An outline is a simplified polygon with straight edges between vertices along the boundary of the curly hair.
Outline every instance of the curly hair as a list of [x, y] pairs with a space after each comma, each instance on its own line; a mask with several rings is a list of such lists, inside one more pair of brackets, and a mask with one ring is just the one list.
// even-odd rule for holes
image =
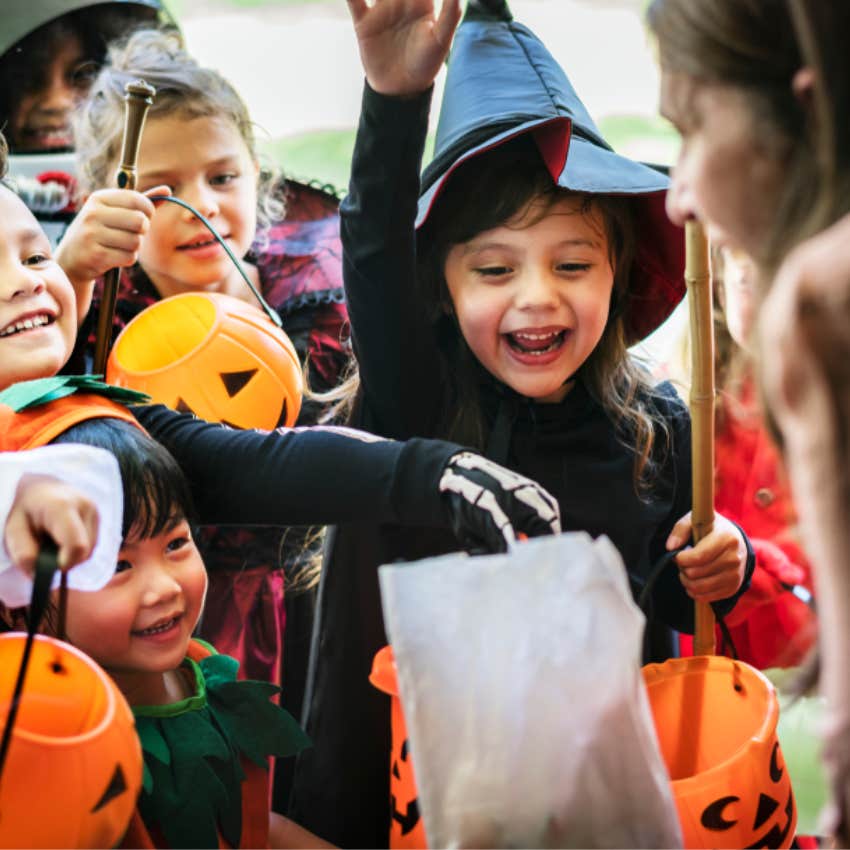
[[[96, 78], [87, 97], [75, 113], [74, 128], [78, 166], [79, 191], [84, 195], [110, 184], [119, 159], [124, 120], [124, 86], [130, 82], [141, 78], [156, 88], [156, 97], [148, 112], [148, 119], [171, 116], [190, 119], [214, 116], [230, 121], [238, 131], [254, 161], [259, 161], [254, 128], [247, 106], [231, 84], [218, 71], [202, 67], [184, 48], [176, 33], [160, 29], [143, 29], [132, 33], [129, 38], [110, 46], [106, 62]], [[258, 191], [258, 225], [260, 230], [283, 217], [285, 206], [282, 196], [276, 190], [276, 176], [269, 169], [260, 172]]]

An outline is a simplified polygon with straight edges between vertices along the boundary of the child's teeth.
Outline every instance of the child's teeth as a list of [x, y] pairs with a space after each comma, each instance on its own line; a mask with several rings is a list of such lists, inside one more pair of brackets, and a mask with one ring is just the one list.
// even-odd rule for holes
[[9, 326], [0, 332], [0, 336], [8, 336], [26, 330], [45, 325], [48, 323], [48, 316], [38, 316], [26, 319]]

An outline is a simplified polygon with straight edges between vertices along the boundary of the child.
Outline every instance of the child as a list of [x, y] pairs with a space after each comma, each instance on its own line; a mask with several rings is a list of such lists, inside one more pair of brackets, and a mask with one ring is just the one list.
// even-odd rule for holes
[[98, 0], [66, 0], [57, 14], [57, 4], [35, 4], [22, 0], [8, 0], [4, 5], [4, 30], [0, 50], [0, 121], [13, 153], [48, 152], [73, 148], [71, 117], [77, 101], [85, 95], [105, 55], [107, 44], [134, 26], [152, 25], [160, 15], [165, 17], [160, 0], [126, 0], [122, 2], [102, 2]]
[[[566, 78], [534, 35], [521, 25], [495, 19], [473, 2], [454, 41], [432, 165], [425, 172], [417, 219], [418, 167], [425, 140], [431, 85], [446, 55], [460, 11], [458, 1], [444, 3], [438, 18], [431, 3], [349, 1], [367, 79], [348, 195], [341, 206], [346, 290], [361, 381], [355, 420], [382, 435], [452, 435], [510, 466], [547, 482], [571, 528], [609, 536], [624, 558], [636, 597], [646, 588], [651, 602], [647, 661], [672, 655], [669, 628], [693, 631], [693, 598], [712, 603], [725, 614], [745, 587], [753, 564], [742, 532], [718, 515], [712, 533], [658, 570], [665, 556], [690, 538], [690, 446], [688, 414], [670, 386], [653, 389], [625, 350], [663, 320], [683, 294], [681, 234], [663, 217], [664, 177], [616, 155], [606, 145]], [[351, 529], [341, 529], [323, 570], [314, 681], [304, 720], [315, 747], [298, 758], [292, 815], [304, 825], [334, 824], [323, 834], [344, 846], [386, 846], [388, 825], [389, 705], [358, 675], [384, 641], [376, 582], [362, 562], [373, 556], [385, 561], [447, 551], [440, 541], [392, 537], [372, 528], [353, 541]], [[361, 601], [356, 619], [343, 609], [351, 595]], [[345, 789], [357, 783], [358, 805], [348, 806]]]
[[52, 442], [105, 448], [116, 457], [123, 485], [123, 540], [111, 578], [100, 590], [68, 590], [66, 639], [96, 660], [112, 677], [133, 709], [144, 755], [145, 779], [137, 810], [122, 846], [213, 847], [223, 838], [229, 846], [323, 847], [327, 845], [282, 817], [269, 813], [268, 757], [287, 754], [307, 743], [292, 717], [268, 701], [275, 688], [258, 682], [235, 682], [236, 664], [192, 637], [203, 606], [207, 581], [203, 561], [195, 546], [189, 524], [192, 513], [188, 484], [171, 455], [133, 423], [103, 416], [103, 411], [88, 405], [91, 415], [63, 432]]
[[[132, 265], [121, 274], [112, 339], [144, 308], [171, 294], [204, 290], [230, 294], [257, 306], [256, 298], [206, 228], [189, 211], [168, 202], [155, 208], [141, 194], [112, 188], [119, 157], [124, 118], [123, 86], [128, 79], [145, 79], [158, 89], [148, 112], [139, 155], [138, 189], [151, 194], [164, 182], [174, 194], [193, 205], [219, 229], [270, 305], [278, 312], [302, 362], [307, 364], [310, 386], [319, 392], [335, 386], [349, 357], [347, 315], [343, 300], [337, 208], [322, 192], [260, 173], [253, 126], [245, 103], [219, 72], [199, 66], [171, 33], [143, 29], [112, 50], [77, 117], [75, 132], [80, 190], [88, 199], [60, 245], [58, 255], [86, 308], [92, 281], [111, 267]], [[211, 576], [210, 598], [203, 627], [205, 636], [241, 662], [242, 669], [254, 677], [280, 682], [284, 651], [287, 681], [284, 692], [294, 712], [299, 712], [307, 654], [287, 651], [308, 644], [314, 593], [284, 594], [284, 581], [304, 559], [305, 535], [288, 532], [282, 544], [280, 532], [206, 528], [198, 532]], [[94, 320], [99, 302], [99, 288], [79, 338], [89, 366], [94, 344]], [[315, 423], [319, 406], [307, 398], [297, 424]], [[288, 619], [291, 642], [283, 641], [284, 619]], [[79, 348], [71, 370], [83, 369]]]
[[[452, 444], [424, 440], [395, 443], [346, 428], [279, 429], [271, 432], [231, 430], [156, 406], [135, 405], [131, 411], [114, 405], [125, 419], [135, 419], [174, 455], [190, 482], [201, 521], [280, 525], [376, 520], [439, 527], [460, 527], [469, 545], [504, 548], [518, 530], [532, 534], [559, 530], [557, 511], [550, 497], [538, 486]], [[59, 378], [36, 384], [33, 380], [52, 378], [65, 363], [73, 346], [77, 321], [73, 288], [59, 265], [52, 258], [49, 242], [30, 212], [6, 185], [0, 185], [0, 452], [31, 447], [33, 430], [53, 435], [75, 423], [72, 410], [56, 431], [55, 412], [68, 404], [65, 397], [81, 389], [90, 404], [100, 404], [98, 393], [111, 392], [84, 379]], [[0, 176], [6, 165], [0, 150]]]

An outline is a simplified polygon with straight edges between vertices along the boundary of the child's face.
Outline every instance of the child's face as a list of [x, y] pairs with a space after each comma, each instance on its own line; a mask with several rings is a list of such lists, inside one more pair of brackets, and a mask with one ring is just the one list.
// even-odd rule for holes
[[601, 338], [607, 322], [614, 275], [608, 256], [608, 245], [601, 215], [595, 208], [582, 211], [578, 199], [563, 198], [540, 217], [539, 201], [508, 223], [476, 235], [471, 241], [451, 247], [445, 265], [445, 276], [460, 328], [472, 352], [488, 371], [519, 394], [545, 402], [559, 402], [566, 393], [565, 383], [588, 357]]
[[20, 97], [7, 129], [10, 145], [15, 152], [44, 151], [69, 148], [73, 145], [71, 119], [74, 108], [79, 99], [85, 95], [90, 85], [94, 64], [87, 61], [79, 38], [74, 35], [68, 35], [58, 42], [46, 67], [33, 71], [39, 78], [34, 88], [23, 93]]
[[73, 347], [76, 334], [76, 303], [73, 289], [63, 270], [52, 258], [50, 243], [36, 220], [20, 199], [8, 188], [0, 185], [0, 390], [18, 381], [53, 376], [65, 364]]
[[[231, 121], [216, 117], [188, 118], [177, 116], [166, 116], [152, 119], [146, 124], [140, 148], [138, 188], [141, 192], [162, 184], [170, 185], [173, 194], [189, 203], [211, 222], [239, 259], [246, 254], [255, 236], [257, 197], [257, 167], [244, 140]], [[228, 278], [235, 279], [238, 274], [229, 258], [207, 229], [193, 214], [176, 204], [164, 203], [159, 206], [153, 218], [150, 232], [144, 241], [138, 260], [162, 296], [190, 291], [227, 291]]]
[[67, 637], [70, 642], [88, 654], [113, 675], [124, 693], [144, 692], [144, 680], [177, 668], [184, 658], [189, 640], [201, 614], [207, 585], [207, 577], [203, 561], [195, 545], [187, 522], [181, 519], [171, 528], [151, 537], [139, 539], [131, 534], [120, 550], [117, 571], [106, 587], [97, 592], [69, 591], [67, 618]]

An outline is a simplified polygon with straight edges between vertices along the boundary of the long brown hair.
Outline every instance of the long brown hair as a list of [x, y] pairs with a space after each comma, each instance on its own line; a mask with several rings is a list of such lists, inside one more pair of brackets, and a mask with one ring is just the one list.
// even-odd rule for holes
[[469, 349], [454, 318], [444, 272], [446, 258], [452, 247], [530, 211], [533, 204], [537, 216], [545, 216], [564, 197], [575, 201], [578, 213], [589, 217], [595, 210], [602, 218], [614, 280], [609, 317], [602, 338], [578, 372], [592, 396], [601, 404], [617, 427], [621, 442], [635, 453], [634, 478], [637, 491], [645, 491], [659, 434], [665, 447], [669, 434], [666, 424], [651, 402], [652, 390], [648, 375], [628, 353], [623, 315], [629, 300], [629, 285], [636, 249], [636, 229], [632, 204], [629, 198], [572, 192], [555, 185], [531, 138], [524, 135], [466, 163], [448, 182], [428, 220], [418, 234], [418, 284], [438, 340], [444, 405], [440, 415], [440, 436], [484, 450], [490, 426], [483, 412], [480, 393], [482, 367]]

